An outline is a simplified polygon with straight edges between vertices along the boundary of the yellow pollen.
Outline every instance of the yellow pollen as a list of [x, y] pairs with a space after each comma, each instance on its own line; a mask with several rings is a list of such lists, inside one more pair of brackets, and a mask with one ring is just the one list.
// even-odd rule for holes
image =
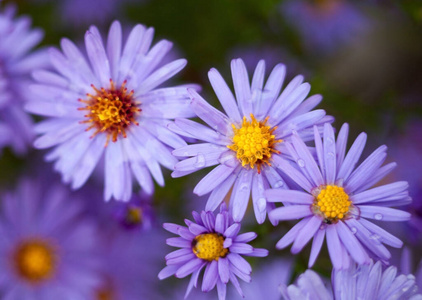
[[278, 150], [274, 149], [276, 143], [282, 142], [282, 140], [275, 140], [275, 136], [273, 133], [277, 126], [271, 128], [266, 124], [269, 118], [268, 116], [264, 121], [257, 121], [252, 113], [251, 115], [251, 121], [248, 121], [246, 117], [244, 117], [241, 127], [237, 128], [233, 123], [232, 126], [234, 131], [233, 144], [226, 147], [236, 152], [237, 157], [244, 167], [249, 165], [253, 169], [256, 164], [257, 166], [258, 173], [260, 173], [262, 164], [271, 165], [269, 161], [271, 157], [272, 153], [280, 153]]
[[14, 261], [17, 273], [24, 279], [32, 283], [38, 283], [51, 277], [55, 270], [56, 262], [55, 252], [51, 245], [41, 240], [29, 240], [18, 246], [14, 254]]
[[205, 234], [197, 235], [193, 241], [192, 249], [194, 253], [198, 258], [203, 259], [209, 261], [216, 260], [218, 261], [220, 257], [224, 257], [228, 254], [228, 249], [223, 246], [224, 241], [224, 237], [216, 233], [209, 233]]
[[141, 208], [137, 207], [129, 207], [127, 210], [125, 218], [125, 222], [129, 224], [138, 224], [142, 222], [142, 212]]
[[326, 222], [335, 222], [343, 219], [347, 215], [352, 204], [347, 193], [345, 192], [343, 188], [335, 185], [327, 185], [321, 189], [313, 205], [313, 209], [314, 213], [319, 214], [324, 218]]
[[105, 146], [107, 146], [110, 140], [116, 142], [119, 135], [123, 136], [123, 138], [126, 138], [126, 130], [131, 124], [140, 125], [135, 121], [136, 116], [142, 110], [138, 107], [141, 103], [135, 102], [133, 97], [134, 91], [129, 92], [125, 86], [127, 81], [124, 81], [120, 88], [116, 89], [114, 82], [110, 78], [110, 87], [107, 89], [102, 88], [98, 89], [93, 85], [90, 86], [95, 90], [95, 95], [87, 94], [88, 99], [86, 100], [78, 99], [87, 106], [78, 108], [78, 110], [87, 111], [86, 120], [79, 122], [82, 124], [90, 124], [86, 131], [93, 129], [96, 129], [91, 138], [102, 132], [107, 133], [107, 140]]

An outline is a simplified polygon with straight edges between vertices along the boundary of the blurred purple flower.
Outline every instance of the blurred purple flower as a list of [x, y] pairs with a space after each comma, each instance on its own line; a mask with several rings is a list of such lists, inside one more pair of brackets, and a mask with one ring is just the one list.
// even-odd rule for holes
[[28, 88], [29, 83], [31, 82], [30, 75], [33, 70], [42, 67], [44, 68], [48, 66], [48, 58], [45, 50], [39, 50], [31, 52], [35, 46], [39, 44], [43, 37], [42, 29], [31, 29], [31, 19], [26, 16], [15, 18], [15, 7], [11, 5], [5, 7], [1, 7], [0, 16], [0, 150], [6, 146], [11, 146], [16, 154], [24, 154], [32, 141], [34, 137], [32, 120], [22, 109], [23, 105], [32, 95]]
[[371, 188], [381, 180], [396, 166], [392, 163], [382, 166], [386, 158], [386, 146], [381, 146], [356, 168], [355, 167], [363, 151], [366, 141], [366, 134], [361, 132], [346, 155], [348, 132], [348, 124], [343, 124], [336, 141], [332, 126], [327, 123], [324, 127], [322, 142], [318, 129], [314, 127], [316, 155], [317, 161], [297, 134], [293, 135], [292, 144], [287, 144], [288, 150], [296, 162], [295, 166], [284, 158], [277, 158], [274, 162], [275, 166], [284, 170], [286, 174], [300, 186], [301, 190], [288, 190], [274, 189], [266, 191], [267, 200], [271, 202], [282, 202], [285, 206], [274, 209], [268, 215], [277, 220], [289, 220], [302, 219], [275, 245], [279, 250], [293, 243], [291, 252], [297, 254], [313, 237], [313, 242], [309, 262], [309, 268], [313, 265], [321, 249], [325, 235], [331, 260], [335, 269], [346, 268], [350, 265], [350, 257], [359, 264], [369, 263], [369, 253], [379, 260], [388, 261], [391, 255], [383, 243], [399, 249], [403, 244], [398, 238], [366, 219], [391, 222], [410, 220], [410, 213], [389, 207], [405, 205], [411, 201], [407, 189], [409, 183], [402, 181]]
[[342, 270], [333, 269], [331, 280], [332, 284], [332, 290], [326, 288], [318, 274], [311, 270], [308, 270], [299, 277], [296, 285], [285, 286], [281, 289], [284, 299], [289, 300], [304, 300], [302, 299], [317, 300], [322, 299], [349, 300], [362, 299], [360, 300], [389, 299], [407, 299], [416, 300], [421, 299], [422, 295], [418, 294], [418, 289], [415, 283], [415, 277], [412, 275], [401, 275], [397, 276], [397, 271], [396, 267], [392, 266], [383, 271], [381, 261], [374, 263], [372, 262], [368, 265], [358, 265], [352, 264], [348, 269]]
[[180, 236], [167, 239], [167, 244], [174, 247], [182, 248], [172, 252], [166, 256], [166, 266], [158, 275], [159, 279], [164, 279], [173, 275], [180, 279], [192, 274], [187, 290], [186, 296], [189, 294], [192, 288], [197, 286], [198, 278], [201, 271], [205, 268], [202, 284], [202, 292], [210, 292], [217, 284], [218, 297], [221, 300], [226, 298], [226, 285], [230, 280], [240, 295], [244, 296], [236, 276], [247, 282], [251, 280], [250, 274], [252, 270], [250, 265], [241, 255], [260, 257], [264, 257], [268, 255], [268, 251], [264, 249], [255, 249], [247, 243], [256, 238], [257, 234], [253, 232], [244, 233], [239, 235], [240, 223], [234, 222], [224, 203], [220, 207], [220, 212], [216, 216], [211, 212], [202, 211], [201, 214], [194, 211], [193, 215], [195, 222], [185, 219], [187, 228], [176, 224], [166, 223], [163, 226], [166, 230]]
[[153, 37], [153, 29], [138, 25], [134, 27], [122, 49], [122, 32], [120, 23], [116, 21], [111, 25], [105, 48], [99, 30], [93, 25], [85, 35], [85, 43], [89, 61], [69, 39], [61, 39], [62, 52], [54, 48], [50, 49], [50, 59], [57, 72], [38, 71], [33, 74], [39, 84], [31, 86], [35, 98], [25, 106], [29, 112], [51, 118], [37, 124], [36, 130], [41, 136], [35, 141], [34, 146], [40, 149], [55, 147], [45, 158], [50, 161], [55, 161], [55, 169], [61, 173], [63, 181], [71, 184], [73, 189], [80, 188], [88, 179], [103, 156], [105, 167], [104, 175], [105, 179], [104, 199], [108, 200], [113, 197], [118, 200], [129, 200], [132, 194], [132, 181], [134, 176], [145, 192], [152, 195], [154, 188], [152, 176], [161, 187], [165, 184], [160, 164], [171, 170], [177, 160], [171, 153], [171, 149], [185, 146], [187, 142], [166, 128], [169, 119], [193, 116], [186, 88], [200, 89], [195, 85], [188, 85], [156, 89], [160, 85], [180, 71], [187, 64], [185, 59], [176, 60], [157, 69], [157, 66], [172, 47], [172, 42], [162, 40], [149, 50]]
[[305, 99], [310, 90], [310, 85], [303, 82], [303, 77], [299, 75], [292, 80], [280, 95], [286, 72], [285, 66], [281, 64], [275, 66], [264, 87], [265, 63], [262, 59], [256, 67], [251, 84], [244, 62], [240, 59], [233, 59], [231, 66], [236, 99], [217, 69], [211, 69], [208, 74], [212, 86], [226, 114], [224, 114], [210, 105], [195, 90], [189, 89], [192, 101], [191, 108], [209, 127], [190, 120], [178, 118], [168, 127], [182, 135], [206, 142], [176, 148], [173, 152], [174, 156], [186, 158], [175, 165], [172, 177], [184, 176], [210, 166], [218, 165], [195, 186], [194, 193], [200, 196], [211, 193], [206, 205], [205, 211], [215, 210], [233, 186], [230, 202], [230, 210], [236, 223], [241, 221], [246, 211], [251, 193], [257, 223], [265, 222], [266, 213], [274, 207], [273, 203], [267, 204], [263, 191], [270, 186], [275, 188], [285, 185], [281, 175], [271, 165], [276, 157], [285, 156], [285, 141], [290, 139], [292, 130], [297, 130], [304, 139], [312, 138], [312, 125], [333, 121], [332, 117], [326, 115], [323, 109], [312, 110], [323, 98], [318, 94]]
[[153, 226], [155, 218], [153, 207], [151, 205], [151, 199], [146, 195], [141, 196], [133, 196], [129, 202], [122, 203], [117, 201], [113, 207], [113, 213], [116, 220], [125, 228], [129, 230], [135, 229], [150, 230]]
[[369, 26], [369, 21], [354, 3], [344, 0], [326, 0], [318, 1], [296, 0], [284, 1], [280, 8], [281, 14], [292, 27], [296, 28], [300, 35], [302, 41], [307, 50], [313, 53], [328, 53], [336, 50], [339, 46], [353, 41], [358, 35], [363, 33]]
[[46, 191], [42, 190], [40, 182], [27, 180], [21, 182], [16, 191], [5, 195], [1, 202], [0, 229], [1, 233], [0, 254], [0, 266], [2, 271], [0, 279], [0, 288], [2, 292], [2, 299], [41, 299], [45, 300], [68, 299], [80, 300], [87, 299], [88, 295], [99, 282], [99, 261], [97, 256], [98, 232], [92, 221], [82, 216], [81, 202], [76, 199], [70, 199], [65, 187], [57, 185], [50, 188]]

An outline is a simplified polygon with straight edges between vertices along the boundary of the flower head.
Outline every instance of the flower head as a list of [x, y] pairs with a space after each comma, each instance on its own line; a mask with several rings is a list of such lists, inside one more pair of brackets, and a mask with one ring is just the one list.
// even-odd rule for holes
[[284, 299], [288, 300], [317, 299], [337, 300], [348, 299], [360, 299], [364, 300], [381, 299], [419, 299], [418, 288], [415, 283], [415, 277], [412, 275], [397, 275], [397, 267], [391, 266], [383, 271], [382, 265], [380, 261], [374, 263], [371, 261], [369, 265], [360, 265], [352, 264], [348, 269], [342, 270], [333, 270], [331, 280], [332, 288], [327, 288], [317, 273], [309, 269], [299, 276], [296, 285], [282, 286], [281, 290]]
[[[1, 200], [0, 232], [2, 232], [2, 240], [0, 244], [0, 264], [2, 271], [2, 279], [0, 285], [3, 298], [26, 299], [84, 299], [99, 281], [99, 262], [96, 257], [98, 232], [89, 219], [82, 217], [81, 205], [75, 200], [69, 203], [65, 189], [61, 186], [53, 186], [47, 191], [41, 191], [39, 182], [23, 181], [19, 186], [16, 193], [7, 194]], [[85, 280], [80, 280], [82, 275]]]
[[27, 149], [34, 137], [33, 126], [31, 118], [23, 111], [23, 104], [30, 99], [31, 94], [27, 87], [31, 81], [30, 74], [34, 69], [48, 66], [47, 54], [45, 50], [32, 51], [35, 46], [43, 39], [43, 32], [39, 29], [31, 29], [31, 19], [26, 16], [15, 18], [15, 7], [10, 5], [0, 9], [0, 105], [0, 150], [6, 146], [11, 146], [14, 151], [18, 154], [23, 154]]
[[55, 161], [55, 169], [61, 173], [64, 182], [72, 184], [72, 188], [77, 189], [85, 183], [103, 156], [105, 165], [105, 199], [129, 200], [132, 193], [132, 181], [134, 176], [146, 193], [152, 194], [154, 186], [152, 177], [163, 187], [164, 182], [160, 164], [172, 170], [177, 160], [171, 153], [172, 148], [186, 145], [183, 139], [167, 129], [168, 119], [192, 116], [186, 87], [199, 88], [194, 85], [156, 88], [177, 73], [186, 65], [186, 60], [180, 59], [167, 64], [161, 67], [157, 67], [173, 45], [164, 39], [150, 49], [154, 29], [136, 25], [123, 45], [121, 24], [116, 21], [111, 25], [105, 47], [97, 28], [93, 26], [85, 34], [85, 43], [89, 61], [68, 38], [61, 41], [62, 52], [56, 49], [50, 49], [50, 59], [57, 72], [38, 71], [33, 74], [39, 84], [31, 86], [35, 97], [26, 107], [29, 111], [49, 118], [36, 126], [36, 131], [42, 135], [33, 143], [37, 149], [55, 147], [47, 156], [47, 160]]
[[182, 248], [172, 252], [166, 256], [166, 261], [167, 265], [158, 275], [161, 280], [173, 275], [179, 278], [183, 278], [192, 274], [186, 294], [188, 295], [192, 288], [197, 286], [199, 274], [205, 267], [204, 277], [202, 283], [202, 292], [209, 292], [217, 285], [219, 299], [225, 299], [226, 295], [226, 285], [230, 280], [241, 296], [243, 294], [236, 276], [247, 282], [251, 282], [250, 274], [252, 270], [249, 264], [242, 257], [242, 255], [250, 256], [263, 257], [268, 255], [268, 251], [264, 249], [255, 249], [247, 243], [256, 238], [256, 233], [250, 232], [239, 235], [240, 224], [233, 221], [227, 209], [225, 204], [221, 204], [220, 211], [216, 216], [211, 212], [202, 211], [201, 214], [193, 211], [194, 222], [186, 219], [185, 221], [187, 228], [176, 224], [164, 223], [164, 229], [181, 237], [167, 238], [167, 245]]
[[332, 121], [332, 117], [326, 116], [324, 110], [312, 110], [323, 98], [318, 95], [312, 96], [305, 100], [310, 90], [310, 85], [303, 82], [303, 76], [296, 76], [280, 94], [286, 70], [282, 64], [275, 66], [264, 86], [265, 62], [261, 60], [256, 68], [250, 84], [245, 65], [241, 59], [234, 59], [231, 65], [236, 99], [217, 70], [213, 69], [208, 73], [211, 84], [226, 113], [226, 115], [211, 106], [194, 90], [190, 90], [193, 112], [212, 128], [184, 119], [176, 119], [170, 128], [180, 134], [198, 139], [204, 142], [178, 148], [173, 151], [173, 155], [186, 158], [175, 165], [174, 177], [183, 176], [209, 166], [217, 166], [196, 185], [194, 192], [199, 195], [211, 194], [206, 205], [207, 212], [215, 210], [232, 187], [230, 206], [235, 222], [242, 220], [248, 205], [250, 194], [252, 194], [253, 206], [258, 223], [264, 222], [267, 210], [274, 208], [272, 203], [267, 205], [264, 190], [269, 187], [277, 188], [285, 185], [281, 173], [272, 166], [274, 158], [286, 155], [285, 141], [289, 141], [294, 129], [305, 139], [311, 138], [310, 129], [314, 125]]
[[269, 202], [282, 202], [285, 206], [277, 208], [270, 212], [270, 216], [278, 220], [287, 220], [302, 219], [277, 244], [277, 248], [281, 249], [292, 243], [291, 253], [298, 253], [313, 238], [309, 266], [312, 266], [321, 248], [325, 235], [331, 260], [335, 268], [347, 268], [350, 263], [350, 257], [359, 264], [369, 263], [369, 254], [379, 259], [386, 261], [392, 256], [383, 244], [399, 248], [403, 243], [397, 238], [367, 219], [373, 219], [377, 221], [408, 221], [411, 214], [389, 207], [408, 204], [411, 200], [408, 195], [408, 182], [396, 182], [371, 188], [383, 178], [395, 167], [395, 162], [382, 166], [386, 158], [386, 146], [381, 146], [357, 167], [355, 167], [363, 151], [367, 136], [363, 132], [355, 141], [346, 155], [346, 148], [348, 132], [348, 124], [343, 124], [336, 142], [333, 127], [325, 123], [322, 143], [318, 128], [314, 129], [317, 161], [309, 149], [296, 133], [292, 136], [292, 144], [287, 145], [290, 153], [296, 162], [294, 164], [283, 158], [277, 159], [276, 164], [278, 168], [282, 168], [289, 177], [298, 184], [300, 190], [290, 190], [272, 189], [265, 191]]

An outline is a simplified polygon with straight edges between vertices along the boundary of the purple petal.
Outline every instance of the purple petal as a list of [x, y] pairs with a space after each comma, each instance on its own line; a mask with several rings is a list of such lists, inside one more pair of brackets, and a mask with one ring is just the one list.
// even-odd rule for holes
[[224, 236], [227, 237], [234, 238], [238, 233], [240, 229], [240, 225], [239, 223], [235, 223], [228, 227], [224, 233]]
[[235, 222], [240, 222], [243, 218], [246, 211], [249, 200], [251, 190], [253, 171], [244, 169], [240, 173], [238, 178], [233, 188], [231, 197], [230, 202], [232, 209], [232, 217]]
[[361, 244], [356, 238], [345, 224], [341, 221], [336, 224], [337, 226], [336, 228], [341, 241], [352, 258], [359, 264], [369, 264], [370, 260], [369, 256], [363, 248]]
[[233, 59], [231, 62], [231, 68], [234, 88], [239, 107], [244, 116], [249, 116], [249, 114], [253, 112], [251, 98], [251, 94], [249, 80], [247, 71], [245, 65], [241, 59]]
[[167, 245], [175, 247], [186, 248], [191, 248], [191, 241], [185, 239], [180, 237], [174, 237], [172, 238], [168, 238], [166, 241]]
[[345, 158], [343, 163], [340, 168], [337, 175], [337, 180], [341, 179], [343, 180], [347, 180], [347, 179], [354, 169], [360, 157], [365, 146], [367, 137], [366, 133], [361, 133], [356, 139], [351, 147], [348, 152]]
[[224, 284], [228, 283], [229, 279], [229, 262], [227, 258], [220, 258], [218, 261], [218, 274], [221, 280]]
[[372, 237], [375, 241], [375, 239], [380, 239], [380, 241], [386, 244], [396, 248], [400, 248], [403, 246], [403, 242], [399, 239], [385, 230], [373, 223], [362, 218], [357, 221], [361, 224], [368, 230], [372, 233]]
[[399, 181], [401, 182], [397, 182], [377, 187], [351, 196], [350, 199], [354, 204], [368, 203], [374, 201], [379, 201], [383, 198], [389, 197], [393, 195], [407, 190], [409, 186], [407, 182], [403, 181]]
[[314, 236], [311, 251], [308, 266], [308, 268], [311, 268], [314, 264], [318, 256], [322, 246], [324, 240], [325, 234], [325, 226], [324, 229], [319, 229]]
[[233, 185], [233, 184], [237, 178], [237, 173], [236, 171], [232, 173], [231, 173], [228, 178], [213, 190], [206, 204], [205, 210], [208, 211], [214, 211], [220, 204], [224, 199], [227, 194]]
[[336, 146], [335, 142], [334, 131], [331, 124], [325, 123], [324, 128], [324, 137], [323, 142], [324, 156], [325, 182], [327, 184], [334, 184], [336, 177]]
[[273, 165], [283, 172], [285, 174], [288, 176], [296, 183], [308, 192], [310, 193], [313, 187], [312, 185], [304, 175], [292, 166], [290, 164], [288, 161], [278, 156], [273, 156]]
[[282, 249], [286, 247], [294, 241], [297, 235], [300, 231], [305, 225], [309, 220], [309, 218], [305, 218], [300, 221], [294, 226], [277, 242], [276, 247], [278, 249]]
[[193, 192], [199, 196], [205, 195], [213, 190], [230, 176], [233, 172], [235, 168], [228, 167], [224, 165], [219, 165], [206, 175], [195, 187]]
[[229, 248], [231, 253], [245, 254], [249, 254], [249, 253], [253, 252], [253, 247], [248, 244], [242, 243], [233, 243]]
[[162, 280], [171, 276], [175, 274], [179, 266], [175, 265], [170, 265], [172, 266], [167, 266], [164, 268], [159, 272], [158, 277], [161, 281]]
[[211, 261], [213, 262], [207, 264], [204, 274], [202, 285], [202, 291], [204, 292], [208, 292], [213, 289], [217, 282], [218, 276], [218, 272], [217, 268], [218, 264], [216, 260]]
[[342, 267], [343, 263], [341, 254], [342, 250], [342, 246], [339, 239], [336, 228], [336, 225], [328, 225], [326, 231], [327, 245], [330, 257], [334, 268], [339, 269]]
[[341, 166], [343, 163], [345, 156], [347, 144], [348, 135], [349, 131], [349, 125], [346, 123], [344, 123], [341, 128], [339, 133], [337, 137], [336, 146], [337, 160], [336, 164], [337, 168], [337, 172], [339, 171]]
[[245, 243], [249, 242], [253, 240], [257, 237], [257, 234], [254, 232], [247, 232], [249, 233], [244, 233], [239, 235], [234, 238], [234, 241], [240, 243]]
[[271, 189], [265, 190], [265, 194], [268, 202], [279, 202], [297, 204], [306, 204], [310, 205], [314, 202], [314, 197], [311, 195], [307, 193], [301, 191], [293, 190]]
[[206, 262], [198, 258], [195, 258], [179, 268], [175, 274], [175, 277], [179, 278], [183, 278], [196, 271], [206, 264]]
[[300, 231], [295, 240], [291, 249], [292, 254], [296, 254], [302, 250], [303, 248], [315, 234], [319, 229], [322, 222], [321, 218], [318, 216], [313, 216], [305, 225]]
[[243, 257], [236, 253], [230, 253], [227, 257], [231, 264], [244, 273], [249, 274], [252, 272], [252, 269], [250, 265]]
[[298, 219], [310, 216], [314, 215], [313, 214], [311, 210], [310, 205], [293, 205], [289, 206], [279, 207], [271, 211], [269, 214], [271, 217], [280, 221], [287, 220], [291, 220]]
[[265, 220], [267, 208], [267, 202], [265, 198], [264, 191], [265, 191], [263, 177], [260, 173], [255, 173], [252, 182], [252, 194], [253, 206], [256, 219], [258, 223], [258, 224], [262, 224]]
[[410, 220], [411, 214], [407, 212], [391, 208], [385, 207], [375, 206], [363, 205], [359, 205], [360, 215], [362, 217], [373, 219], [380, 221], [406, 221]]

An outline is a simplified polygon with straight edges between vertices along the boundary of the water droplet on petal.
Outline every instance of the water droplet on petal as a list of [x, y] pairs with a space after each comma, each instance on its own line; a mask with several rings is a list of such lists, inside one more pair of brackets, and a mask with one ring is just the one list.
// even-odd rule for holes
[[372, 234], [371, 236], [370, 234], [370, 239], [374, 240], [378, 240], [376, 241], [380, 240], [380, 236], [376, 234]]
[[196, 161], [194, 165], [196, 168], [200, 168], [205, 166], [205, 157], [202, 153], [198, 153], [197, 158], [196, 156]]
[[186, 150], [183, 154], [183, 156], [187, 156], [185, 157], [189, 156], [187, 151]]
[[334, 143], [334, 140], [331, 138], [327, 138], [327, 143], [330, 145]]
[[229, 167], [235, 167], [237, 163], [237, 162], [233, 153], [227, 152], [225, 152], [220, 156], [219, 161], [220, 163], [225, 165]]
[[267, 203], [265, 198], [259, 198], [258, 201], [258, 209], [260, 212], [264, 212], [266, 209], [266, 205]]
[[334, 159], [335, 158], [335, 154], [333, 152], [329, 152], [328, 154], [327, 152], [327, 157], [330, 159]]
[[297, 162], [298, 165], [303, 168], [304, 166], [305, 168], [305, 161], [302, 159], [298, 159]]
[[284, 182], [280, 180], [281, 181], [277, 181], [274, 185], [274, 188], [279, 188], [283, 186], [284, 186]]
[[378, 213], [377, 212], [374, 216], [375, 219], [378, 220], [382, 220], [383, 216], [382, 214]]
[[357, 233], [357, 228], [353, 227], [352, 226], [351, 231], [354, 235], [355, 234]]
[[247, 184], [241, 184], [240, 189], [240, 190], [245, 191], [249, 189], [249, 185]]

